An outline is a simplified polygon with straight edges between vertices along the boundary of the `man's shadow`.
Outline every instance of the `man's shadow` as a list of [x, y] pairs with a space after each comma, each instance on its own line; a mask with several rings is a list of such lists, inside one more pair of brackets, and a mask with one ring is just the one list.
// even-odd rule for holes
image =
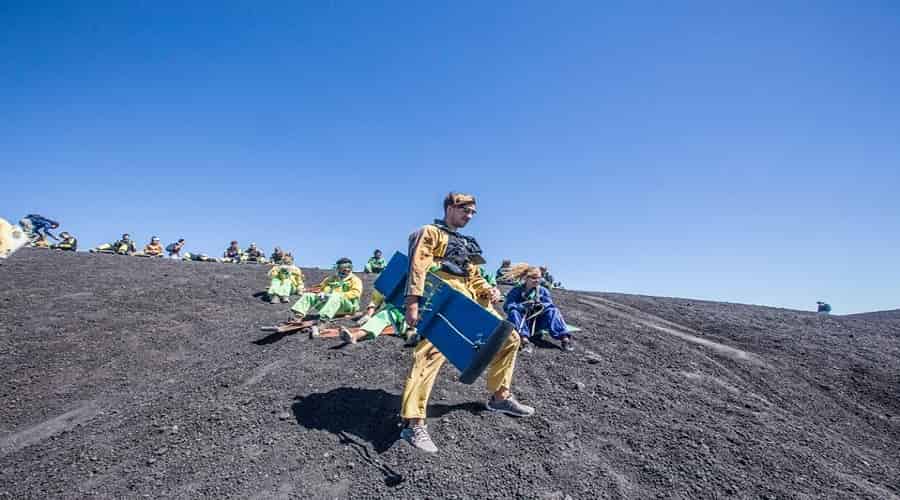
[[[399, 438], [400, 424], [399, 412], [401, 401], [400, 395], [389, 393], [381, 389], [367, 389], [342, 387], [323, 393], [315, 393], [308, 396], [297, 396], [292, 406], [293, 413], [299, 425], [309, 429], [324, 430], [338, 436], [343, 440], [349, 433], [371, 444], [377, 454], [381, 454], [390, 448]], [[455, 411], [466, 411], [476, 415], [483, 409], [483, 405], [472, 402], [451, 405], [438, 403], [428, 405], [428, 416], [434, 419]]]
[[[295, 397], [292, 409], [298, 424], [309, 429], [324, 430], [337, 436], [341, 444], [351, 446], [361, 460], [378, 469], [384, 476], [385, 484], [391, 487], [397, 486], [405, 480], [403, 476], [371, 454], [366, 442], [371, 443], [377, 455], [385, 452], [399, 439], [400, 423], [398, 412], [401, 400], [399, 395], [391, 394], [383, 390], [365, 389], [342, 387], [327, 392]], [[484, 407], [472, 402], [454, 405], [438, 404], [429, 405], [429, 417], [439, 417], [454, 411], [461, 410], [476, 414]]]
[[543, 334], [539, 336], [532, 336], [530, 339], [531, 343], [537, 348], [542, 349], [548, 349], [561, 350], [561, 347], [555, 343], [551, 341], [552, 339], [551, 337], [549, 341]]

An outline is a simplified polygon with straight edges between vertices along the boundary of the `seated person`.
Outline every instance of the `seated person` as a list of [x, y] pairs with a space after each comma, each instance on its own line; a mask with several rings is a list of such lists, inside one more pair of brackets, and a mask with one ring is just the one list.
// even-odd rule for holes
[[51, 246], [51, 248], [56, 249], [67, 251], [73, 251], [73, 252], [77, 250], [77, 242], [76, 238], [69, 233], [64, 231], [59, 234], [62, 239], [59, 243]]
[[533, 347], [529, 339], [531, 335], [546, 329], [554, 339], [560, 340], [562, 349], [568, 352], [574, 351], [574, 342], [559, 310], [553, 303], [548, 289], [540, 285], [542, 277], [540, 268], [523, 263], [512, 265], [504, 276], [523, 283], [510, 290], [506, 297], [504, 308], [508, 319], [520, 334], [523, 352], [529, 353], [533, 351]]
[[157, 236], [153, 236], [150, 242], [145, 246], [141, 255], [152, 257], [163, 257], [164, 250], [160, 242], [160, 240]]
[[217, 259], [209, 257], [208, 255], [195, 253], [186, 252], [182, 258], [183, 261], [190, 261], [213, 262], [217, 262]]
[[557, 288], [559, 285], [559, 283], [555, 282], [553, 277], [548, 270], [547, 266], [539, 266], [542, 273], [542, 278], [541, 285], [549, 289]]
[[495, 282], [500, 284], [509, 285], [516, 285], [516, 282], [511, 282], [507, 281], [504, 277], [510, 269], [511, 263], [510, 259], [504, 259], [501, 264], [501, 267], [496, 270], [495, 277]]
[[271, 263], [278, 265], [282, 264], [282, 260], [286, 254], [282, 251], [280, 247], [275, 247], [272, 254], [270, 258]]
[[247, 250], [243, 253], [242, 260], [246, 262], [266, 263], [267, 261], [262, 250], [257, 247], [255, 243], [251, 243]]
[[817, 301], [817, 312], [819, 313], [826, 314], [830, 314], [830, 313], [832, 309], [830, 305], [830, 304], [821, 301]]
[[222, 262], [231, 263], [240, 263], [243, 253], [236, 240], [231, 240], [230, 245], [223, 254]]
[[282, 259], [281, 264], [273, 267], [268, 273], [269, 278], [271, 279], [270, 286], [267, 291], [268, 300], [272, 303], [284, 302], [285, 303], [289, 302], [289, 297], [300, 293], [304, 287], [302, 271], [293, 264], [293, 257], [289, 254], [285, 254]]
[[[343, 257], [336, 262], [335, 273], [325, 278], [320, 284], [318, 293], [304, 293], [291, 309], [297, 314], [297, 320], [301, 320], [312, 309], [317, 311], [320, 319], [329, 320], [340, 314], [350, 314], [358, 311], [360, 298], [362, 293], [362, 281], [352, 273], [352, 262], [349, 258]], [[318, 328], [314, 325], [310, 336], [314, 337], [318, 336]]]
[[135, 245], [129, 234], [123, 234], [121, 239], [113, 243], [102, 244], [90, 251], [93, 252], [99, 252], [114, 253], [122, 255], [132, 255], [137, 252]]
[[374, 252], [373, 257], [369, 258], [365, 267], [365, 273], [381, 273], [385, 268], [387, 264], [384, 258], [380, 249], [376, 249]]
[[407, 333], [414, 331], [407, 328], [404, 311], [397, 308], [389, 302], [385, 302], [382, 294], [375, 289], [372, 297], [372, 301], [367, 307], [365, 315], [357, 321], [358, 327], [352, 328], [340, 327], [340, 337], [344, 342], [354, 344], [361, 340], [373, 340], [382, 333], [387, 331], [390, 326], [400, 336], [407, 338]]
[[177, 242], [173, 242], [166, 246], [165, 250], [169, 258], [177, 259], [181, 258], [180, 251], [184, 248], [185, 242], [185, 238], [180, 238]]

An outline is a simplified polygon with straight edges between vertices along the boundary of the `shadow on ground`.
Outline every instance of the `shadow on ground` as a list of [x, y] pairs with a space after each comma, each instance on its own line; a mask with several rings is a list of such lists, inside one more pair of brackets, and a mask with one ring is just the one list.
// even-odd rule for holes
[[[323, 430], [338, 436], [343, 440], [346, 435], [352, 435], [372, 445], [376, 453], [380, 454], [389, 449], [399, 438], [400, 423], [399, 412], [401, 397], [397, 394], [392, 394], [380, 389], [368, 389], [343, 387], [323, 393], [315, 393], [308, 396], [297, 396], [292, 406], [292, 410], [299, 425], [309, 429]], [[472, 402], [451, 405], [436, 403], [429, 404], [428, 411], [429, 418], [437, 418], [455, 411], [466, 411], [476, 415], [483, 409], [482, 405]]]

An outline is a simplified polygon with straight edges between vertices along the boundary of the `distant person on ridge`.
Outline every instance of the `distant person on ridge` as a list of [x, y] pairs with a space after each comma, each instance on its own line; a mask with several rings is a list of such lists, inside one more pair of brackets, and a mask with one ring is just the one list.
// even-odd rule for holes
[[121, 255], [132, 255], [136, 253], [136, 246], [128, 233], [123, 234], [121, 239], [113, 243], [102, 244], [93, 249], [89, 250], [92, 252], [98, 252], [115, 253]]
[[380, 249], [375, 249], [373, 256], [369, 258], [365, 267], [364, 272], [367, 273], [381, 273], [387, 265], [385, 260]]
[[181, 251], [185, 245], [185, 238], [181, 238], [176, 242], [170, 243], [165, 249], [168, 257], [173, 259], [177, 259], [181, 258]]
[[77, 239], [69, 233], [64, 231], [59, 234], [62, 239], [59, 243], [51, 246], [51, 248], [66, 251], [73, 251], [73, 252], [77, 250]]
[[510, 267], [506, 275], [508, 278], [523, 283], [510, 290], [506, 297], [504, 308], [510, 322], [514, 324], [522, 339], [522, 351], [530, 354], [534, 349], [529, 337], [545, 329], [555, 339], [560, 340], [562, 349], [568, 352], [574, 351], [574, 343], [571, 335], [560, 312], [553, 302], [548, 288], [541, 285], [542, 277], [540, 268], [523, 263], [519, 263]]
[[825, 302], [819, 301], [817, 301], [817, 312], [819, 313], [826, 314], [830, 314], [831, 310], [832, 310], [831, 305]]
[[143, 255], [151, 257], [163, 257], [164, 248], [161, 245], [159, 237], [153, 236], [148, 244], [144, 248], [142, 254]]
[[265, 255], [263, 251], [257, 247], [256, 243], [251, 243], [242, 257], [242, 260], [248, 262], [253, 262], [263, 264], [267, 262]]
[[25, 232], [30, 241], [35, 242], [42, 236], [45, 240], [48, 237], [58, 241], [58, 238], [50, 232], [50, 229], [55, 229], [59, 227], [59, 223], [36, 214], [28, 214], [19, 221], [19, 224]]
[[236, 240], [232, 240], [229, 246], [223, 254], [222, 262], [231, 263], [240, 263], [243, 253]]

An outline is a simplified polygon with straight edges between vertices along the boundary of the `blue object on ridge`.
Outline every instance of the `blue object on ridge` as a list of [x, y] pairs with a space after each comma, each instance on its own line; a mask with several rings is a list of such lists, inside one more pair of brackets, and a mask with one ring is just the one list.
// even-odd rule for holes
[[[419, 322], [416, 328], [419, 334], [430, 341], [461, 373], [460, 381], [465, 384], [471, 384], [480, 376], [502, 346], [514, 328], [510, 322], [501, 319], [487, 311], [476, 302], [453, 288], [438, 276], [428, 272], [423, 294], [419, 304]], [[408, 257], [401, 253], [396, 252], [373, 285], [384, 296], [385, 300], [401, 310], [405, 310], [405, 293], [409, 263]]]

